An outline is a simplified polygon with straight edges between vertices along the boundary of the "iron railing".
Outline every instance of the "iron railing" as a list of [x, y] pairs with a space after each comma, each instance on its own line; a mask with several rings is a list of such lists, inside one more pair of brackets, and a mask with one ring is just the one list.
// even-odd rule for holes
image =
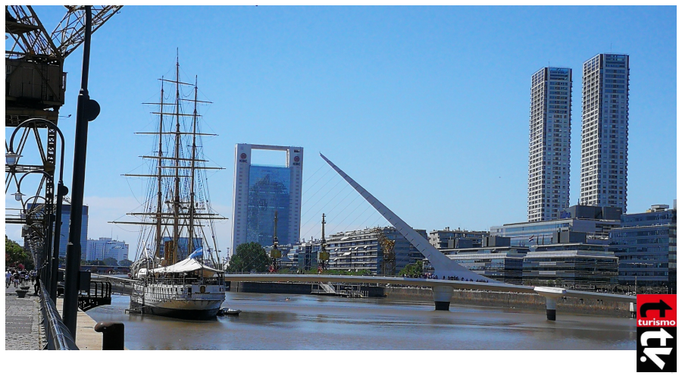
[[69, 330], [64, 324], [55, 304], [50, 297], [41, 279], [40, 281], [41, 292], [40, 290], [41, 309], [43, 316], [43, 321], [44, 327], [46, 334], [47, 350], [79, 350]]

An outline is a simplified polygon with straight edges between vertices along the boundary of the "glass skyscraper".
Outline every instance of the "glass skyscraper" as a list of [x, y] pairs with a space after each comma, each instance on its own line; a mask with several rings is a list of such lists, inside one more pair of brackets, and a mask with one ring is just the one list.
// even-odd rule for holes
[[536, 72], [532, 77], [530, 117], [529, 156], [528, 187], [528, 222], [545, 221], [559, 219], [563, 211], [569, 207], [571, 114], [572, 69], [547, 67]]
[[628, 137], [629, 83], [629, 56], [620, 54], [599, 54], [584, 63], [583, 68], [581, 168], [580, 205], [616, 207], [626, 214], [627, 198]]
[[[299, 242], [300, 230], [303, 147], [291, 147], [260, 145], [238, 144], [236, 148], [233, 208], [233, 233], [232, 254], [236, 252], [236, 247], [243, 243], [256, 242], [264, 246], [269, 246], [273, 244], [275, 229], [275, 214], [277, 218], [277, 239], [279, 245], [293, 245]], [[251, 158], [253, 150], [273, 150], [286, 152], [286, 160], [282, 166], [251, 165]]]

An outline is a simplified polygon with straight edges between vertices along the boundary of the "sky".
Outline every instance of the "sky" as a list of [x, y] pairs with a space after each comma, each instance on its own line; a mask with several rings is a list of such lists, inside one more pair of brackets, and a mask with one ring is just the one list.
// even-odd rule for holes
[[[143, 195], [143, 182], [121, 174], [144, 172], [141, 156], [151, 152], [152, 139], [134, 133], [152, 130], [156, 122], [147, 103], [159, 101], [159, 78], [172, 76], [178, 55], [183, 79], [198, 80], [199, 96], [213, 103], [200, 110], [205, 131], [220, 135], [204, 141], [204, 151], [211, 164], [225, 167], [208, 178], [214, 208], [230, 220], [219, 223], [219, 245], [224, 256], [231, 243], [234, 150], [237, 142], [304, 147], [301, 238], [319, 237], [321, 213], [327, 214], [326, 233], [389, 224], [331, 170], [318, 155], [324, 154], [414, 228], [430, 231], [447, 227], [478, 230], [527, 220], [527, 191], [530, 93], [531, 75], [545, 66], [573, 68], [570, 205], [577, 205], [579, 194], [582, 63], [599, 53], [618, 53], [630, 55], [628, 213], [644, 212], [653, 204], [672, 204], [676, 197], [676, 116], [677, 52], [676, 8], [671, 6], [405, 6], [339, 7], [317, 6], [128, 6], [124, 7], [92, 36], [88, 94], [101, 105], [101, 114], [89, 124], [84, 203], [89, 206], [88, 238], [109, 237], [129, 243], [132, 260], [137, 246], [137, 227], [110, 224], [137, 209]], [[59, 125], [65, 137], [65, 185], [71, 189], [76, 103], [81, 81], [83, 51], [82, 46], [66, 59], [67, 91]], [[66, 12], [62, 6], [35, 6], [36, 11], [49, 32]], [[263, 153], [262, 163], [279, 164], [284, 158]], [[20, 242], [19, 228], [7, 225], [6, 235]], [[16, 207], [13, 197], [6, 193], [6, 208]]]

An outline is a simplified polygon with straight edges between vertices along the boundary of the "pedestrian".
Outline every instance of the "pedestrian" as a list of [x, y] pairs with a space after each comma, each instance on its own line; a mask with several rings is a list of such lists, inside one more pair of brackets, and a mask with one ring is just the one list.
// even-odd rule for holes
[[9, 288], [11, 281], [12, 275], [10, 271], [6, 271], [6, 288]]
[[34, 295], [36, 295], [37, 296], [40, 289], [40, 279], [39, 272], [36, 276], [35, 280], [34, 289]]

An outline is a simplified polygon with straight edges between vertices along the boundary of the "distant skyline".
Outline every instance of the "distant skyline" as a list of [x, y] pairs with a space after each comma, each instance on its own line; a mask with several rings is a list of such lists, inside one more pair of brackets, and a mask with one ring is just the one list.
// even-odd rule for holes
[[[213, 103], [201, 111], [208, 132], [220, 135], [205, 142], [205, 152], [211, 163], [225, 168], [208, 178], [215, 209], [223, 216], [232, 217], [233, 150], [237, 143], [301, 146], [307, 151], [303, 179], [301, 238], [319, 237], [321, 213], [327, 213], [327, 234], [355, 228], [389, 224], [346, 186], [317, 155], [322, 152], [414, 228], [489, 230], [492, 226], [527, 221], [529, 137], [528, 133], [531, 75], [546, 66], [571, 68], [574, 74], [571, 143], [570, 205], [577, 205], [580, 185], [581, 76], [583, 62], [599, 53], [620, 53], [630, 55], [628, 213], [643, 212], [653, 204], [672, 204], [676, 196], [676, 114], [677, 52], [676, 8], [672, 6], [451, 6], [415, 7], [125, 6], [93, 35], [88, 93], [103, 109], [89, 129], [84, 202], [89, 206], [88, 238], [110, 237], [128, 243], [132, 260], [137, 247], [136, 228], [106, 223], [135, 210], [143, 196], [143, 182], [125, 178], [120, 174], [144, 171], [139, 156], [151, 152], [151, 139], [133, 134], [154, 126], [153, 109], [141, 103], [158, 101], [158, 78], [171, 74], [178, 53], [183, 77], [197, 78], [201, 96]], [[65, 182], [70, 189], [76, 102], [80, 81], [82, 46], [66, 59], [67, 91], [59, 125], [67, 140]], [[50, 32], [66, 11], [60, 6], [35, 6], [42, 21]], [[231, 219], [219, 225], [219, 243], [224, 252], [231, 244]], [[21, 241], [20, 228], [8, 225], [5, 232], [12, 240]], [[17, 207], [12, 195], [6, 193], [6, 208]]]

